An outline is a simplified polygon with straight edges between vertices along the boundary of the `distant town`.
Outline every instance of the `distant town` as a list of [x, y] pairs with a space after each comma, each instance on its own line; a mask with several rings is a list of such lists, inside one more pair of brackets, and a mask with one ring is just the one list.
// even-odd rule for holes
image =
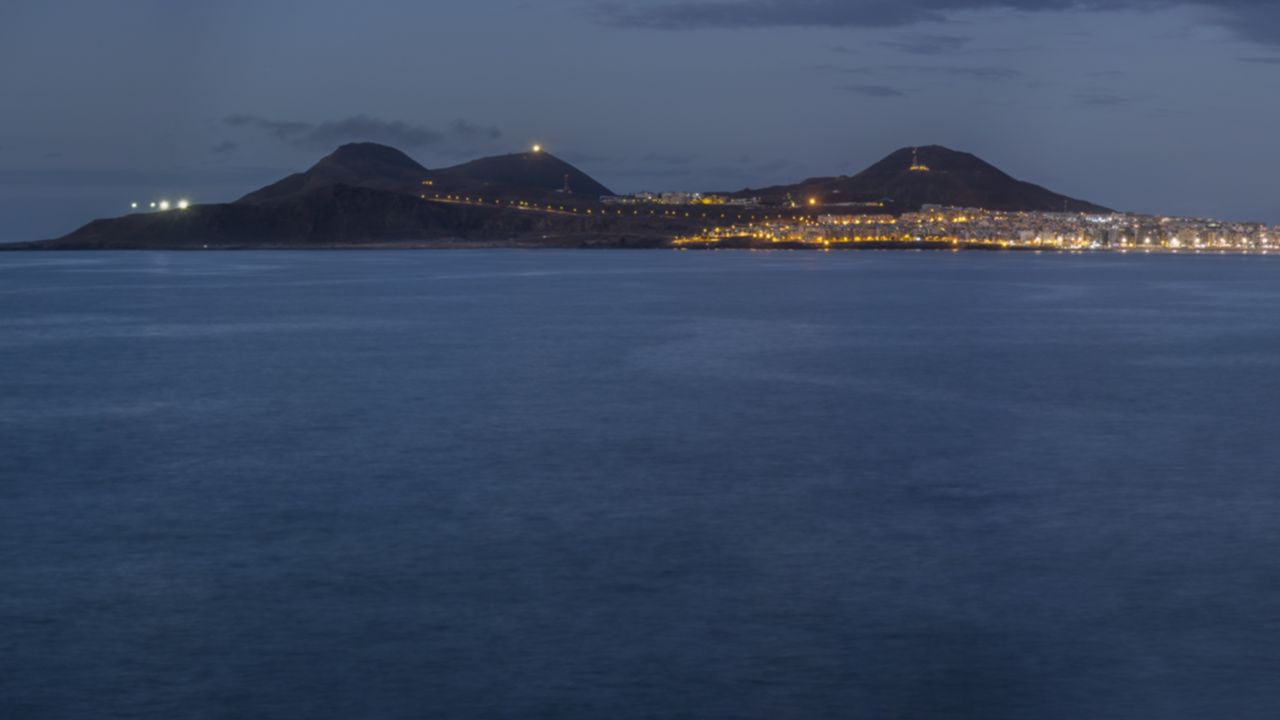
[[901, 148], [855, 175], [810, 178], [793, 184], [728, 192], [675, 192], [618, 194], [537, 144], [524, 153], [481, 158], [458, 166], [429, 170], [394, 148], [372, 143], [344, 144], [310, 168], [253, 191], [231, 203], [197, 205], [186, 199], [129, 202], [129, 215], [92, 222], [60, 239], [7, 246], [11, 249], [331, 247], [551, 247], [840, 249], [844, 248], [973, 249], [1266, 254], [1279, 249], [1280, 227], [1251, 223], [1125, 213], [1015, 179], [972, 154], [937, 146]]
[[[496, 200], [521, 210], [562, 215], [607, 216], [651, 215], [723, 221], [672, 240], [673, 246], [687, 248], [742, 247], [808, 247], [812, 248], [905, 247], [1090, 251], [1268, 253], [1280, 249], [1280, 226], [1180, 217], [1111, 212], [999, 211], [925, 204], [920, 210], [897, 215], [877, 211], [885, 202], [842, 203], [826, 207], [818, 197], [771, 206], [759, 198], [683, 192], [641, 193], [601, 197], [597, 209], [580, 205]], [[486, 198], [435, 194], [421, 197], [435, 202], [489, 206]]]
[[[523, 201], [505, 201], [519, 209], [557, 213], [632, 216], [652, 215], [705, 221], [698, 231], [674, 237], [671, 244], [682, 248], [747, 247], [807, 247], [816, 249], [862, 247], [936, 247], [1075, 251], [1268, 253], [1279, 248], [1280, 227], [1256, 223], [1225, 222], [1211, 219], [1078, 210], [1026, 210], [1004, 211], [926, 203], [914, 212], [889, 212], [894, 201], [831, 201], [821, 196], [796, 197], [791, 191], [782, 197], [688, 192], [642, 192], [600, 197], [597, 209]], [[919, 149], [912, 147], [906, 177], [925, 178], [935, 170], [920, 159]], [[436, 194], [422, 198], [485, 205], [486, 199]], [[563, 195], [572, 195], [566, 175]]]
[[679, 246], [711, 246], [744, 237], [770, 243], [798, 244], [820, 248], [891, 244], [949, 245], [959, 248], [1192, 252], [1209, 251], [1263, 253], [1279, 248], [1280, 228], [1254, 223], [1232, 223], [1206, 219], [1154, 216], [1119, 213], [1002, 212], [971, 208], [924, 206], [920, 211], [905, 213], [899, 216], [825, 213], [810, 217], [783, 217], [713, 228], [709, 231], [675, 239]]

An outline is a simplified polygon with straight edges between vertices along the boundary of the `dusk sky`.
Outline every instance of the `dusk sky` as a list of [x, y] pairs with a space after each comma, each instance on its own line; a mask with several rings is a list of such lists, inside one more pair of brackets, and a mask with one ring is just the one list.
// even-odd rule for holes
[[537, 141], [619, 192], [671, 189], [726, 190], [856, 172], [898, 147], [935, 143], [975, 153], [1021, 179], [1122, 210], [1279, 222], [1280, 3], [1269, 0], [1075, 2], [1071, 0], [700, 0], [605, 2], [558, 0], [212, 2], [4, 0], [0, 16], [0, 240], [28, 240], [64, 234], [94, 217], [124, 214], [132, 201], [187, 197], [196, 202], [223, 202], [312, 163], [344, 141], [371, 140], [395, 145], [432, 168], [483, 155], [518, 151]]

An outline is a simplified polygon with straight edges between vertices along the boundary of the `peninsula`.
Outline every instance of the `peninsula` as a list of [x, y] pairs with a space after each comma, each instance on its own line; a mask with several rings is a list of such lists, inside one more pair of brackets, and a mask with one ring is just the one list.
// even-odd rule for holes
[[728, 192], [616, 194], [581, 170], [537, 146], [520, 153], [483, 158], [452, 167], [430, 170], [395, 148], [373, 143], [345, 144], [312, 166], [226, 204], [160, 205], [115, 218], [95, 220], [61, 238], [8, 246], [4, 249], [179, 249], [461, 247], [629, 248], [828, 248], [851, 247], [1204, 250], [1269, 251], [1278, 233], [1264, 225], [1125, 214], [1016, 179], [971, 154], [933, 146], [900, 149], [855, 175], [811, 178], [794, 184]]

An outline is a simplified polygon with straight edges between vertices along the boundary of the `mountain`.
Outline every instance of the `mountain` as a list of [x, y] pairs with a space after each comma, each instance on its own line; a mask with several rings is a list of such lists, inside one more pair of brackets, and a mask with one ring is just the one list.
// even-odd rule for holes
[[474, 183], [484, 186], [519, 188], [534, 188], [549, 192], [557, 192], [563, 190], [567, 184], [570, 194], [592, 198], [615, 195], [608, 188], [568, 163], [543, 150], [483, 158], [437, 171], [436, 177], [461, 183]]
[[[487, 158], [433, 172], [395, 148], [373, 143], [345, 144], [303, 172], [293, 174], [230, 203], [193, 206], [187, 209], [129, 215], [94, 221], [59, 239], [30, 244], [35, 247], [69, 248], [313, 247], [320, 246], [421, 245], [491, 245], [576, 246], [599, 244], [628, 247], [659, 245], [689, 228], [688, 221], [661, 216], [604, 217], [596, 201], [609, 190], [573, 166], [549, 154], [537, 152]], [[459, 203], [427, 197], [429, 191], [433, 196], [464, 195], [482, 202]], [[571, 193], [561, 193], [567, 174]]]
[[408, 195], [335, 183], [314, 187], [303, 193], [277, 196], [264, 201], [198, 205], [182, 210], [127, 215], [119, 218], [96, 220], [49, 244], [56, 247], [105, 248], [149, 247], [180, 248], [208, 246], [215, 247], [289, 246], [376, 243], [380, 241], [443, 234], [460, 237], [474, 221], [460, 206], [429, 206]]
[[[356, 143], [342, 146], [308, 169], [248, 194], [233, 202], [96, 220], [56, 240], [23, 244], [30, 248], [107, 248], [457, 246], [647, 247], [669, 245], [674, 238], [700, 234], [710, 226], [749, 221], [759, 211], [746, 208], [674, 208], [658, 205], [612, 205], [599, 202], [612, 191], [568, 163], [543, 151], [488, 157], [433, 172], [394, 148], [372, 143]], [[815, 178], [792, 185], [741, 192], [738, 196], [760, 196], [768, 203], [798, 202], [802, 207], [783, 211], [794, 216], [812, 213], [806, 200], [813, 198], [824, 207], [889, 199], [880, 212], [898, 212], [932, 204], [1007, 210], [1106, 211], [1099, 206], [1058, 195], [1034, 184], [1018, 181], [972, 155], [932, 146], [899, 150], [854, 177]]]
[[654, 247], [666, 244], [672, 236], [691, 229], [671, 219], [533, 212], [511, 207], [425, 202], [420, 196], [334, 183], [292, 196], [268, 201], [197, 205], [181, 210], [135, 214], [94, 221], [59, 239], [27, 244], [28, 248], [59, 249], [123, 249], [376, 247], [383, 246], [482, 247], [503, 246], [536, 247]]
[[294, 174], [236, 200], [239, 204], [259, 204], [299, 197], [320, 188], [344, 185], [419, 195], [424, 181], [429, 181], [436, 192], [484, 193], [489, 196], [508, 198], [544, 198], [563, 190], [567, 180], [571, 195], [591, 200], [613, 194], [610, 190], [574, 166], [546, 152], [532, 152], [482, 158], [459, 165], [435, 171], [429, 170], [396, 148], [374, 143], [353, 143], [342, 146], [306, 171]]
[[422, 181], [430, 177], [431, 172], [398, 149], [374, 143], [352, 143], [340, 147], [304, 172], [292, 174], [277, 182], [250, 193], [235, 202], [242, 204], [256, 204], [298, 197], [314, 190], [335, 185], [347, 185], [399, 192], [416, 192]]
[[976, 156], [935, 145], [900, 149], [852, 177], [815, 178], [795, 184], [737, 192], [736, 196], [757, 196], [772, 202], [817, 200], [823, 205], [846, 203], [885, 201], [893, 209], [901, 211], [917, 210], [924, 205], [939, 205], [1013, 211], [1033, 211], [1110, 212], [1106, 207], [1061, 195], [1034, 184], [1017, 180]]

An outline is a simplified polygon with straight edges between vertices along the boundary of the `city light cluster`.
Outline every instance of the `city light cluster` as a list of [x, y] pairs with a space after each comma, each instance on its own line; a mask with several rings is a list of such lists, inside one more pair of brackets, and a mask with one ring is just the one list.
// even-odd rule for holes
[[765, 243], [784, 243], [823, 247], [860, 244], [938, 246], [1024, 249], [1144, 251], [1149, 252], [1268, 252], [1279, 247], [1280, 229], [1256, 223], [1230, 223], [1207, 219], [1151, 216], [1120, 213], [1099, 214], [1039, 212], [1004, 212], [970, 208], [926, 207], [922, 211], [900, 215], [829, 215], [789, 217], [715, 228], [676, 240], [677, 245], [713, 245], [728, 240], [748, 239]]

